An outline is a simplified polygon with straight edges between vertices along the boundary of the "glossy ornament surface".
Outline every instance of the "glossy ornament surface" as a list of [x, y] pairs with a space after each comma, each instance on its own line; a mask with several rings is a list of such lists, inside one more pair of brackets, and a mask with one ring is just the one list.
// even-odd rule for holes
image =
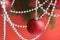
[[27, 27], [28, 32], [34, 35], [37, 35], [41, 33], [45, 30], [44, 27], [45, 26], [42, 20], [37, 20], [33, 18], [34, 19], [32, 19], [28, 22]]

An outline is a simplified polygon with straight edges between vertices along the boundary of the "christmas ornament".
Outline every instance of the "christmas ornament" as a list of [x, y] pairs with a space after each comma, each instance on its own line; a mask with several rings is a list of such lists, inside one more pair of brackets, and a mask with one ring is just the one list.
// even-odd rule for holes
[[[4, 27], [4, 32], [3, 32], [4, 34], [3, 34], [3, 38], [2, 39], [5, 40], [6, 39], [6, 20], [7, 20], [7, 22], [9, 22], [10, 25], [11, 25], [11, 27], [18, 36], [19, 38], [21, 38], [22, 40], [29, 40], [27, 38], [23, 37], [17, 30], [14, 26], [17, 26], [22, 28], [27, 27], [28, 31], [32, 34], [37, 36], [33, 38], [30, 38], [30, 40], [35, 40], [42, 35], [42, 33], [47, 27], [50, 21], [51, 18], [53, 16], [53, 17], [60, 16], [59, 14], [53, 14], [53, 11], [54, 11], [57, 2], [57, 0], [55, 0], [55, 2], [54, 3], [52, 3], [53, 1], [51, 0], [47, 8], [45, 9], [43, 7], [40, 7], [47, 3], [46, 2], [48, 2], [48, 0], [45, 1], [45, 2], [42, 3], [42, 4], [39, 4], [39, 6], [37, 6], [37, 2], [38, 2], [38, 0], [36, 0], [36, 8], [33, 9], [30, 9], [25, 11], [16, 11], [15, 10], [13, 11], [13, 10], [10, 10], [10, 12], [12, 12], [12, 13], [28, 13], [28, 12], [32, 12], [32, 11], [36, 10], [36, 14], [35, 14], [35, 17], [28, 22], [27, 24], [27, 26], [25, 26], [23, 25], [23, 26], [15, 24], [11, 20], [8, 14], [7, 14], [7, 11], [6, 11], [7, 8], [6, 8], [7, 6], [5, 5], [7, 3], [4, 1], [3, 0], [1, 1], [2, 8], [4, 12], [4, 26], [3, 27]], [[47, 21], [46, 25], [43, 22], [42, 20], [38, 20], [41, 19], [46, 13], [49, 15], [48, 21]], [[37, 16], [37, 9], [40, 8], [43, 10], [44, 13], [38, 18], [38, 16]], [[51, 13], [48, 12], [49, 8], [51, 4], [53, 7]], [[12, 5], [13, 5], [15, 0], [13, 0]], [[37, 17], [37, 18], [36, 17]], [[34, 29], [35, 28], [35, 29]], [[36, 30], [35, 30], [36, 29]]]
[[30, 20], [27, 24], [27, 29], [31, 34], [36, 35], [40, 34], [41, 33], [45, 30], [44, 28], [45, 24], [41, 21], [43, 20], [39, 20], [36, 18], [34, 18]]

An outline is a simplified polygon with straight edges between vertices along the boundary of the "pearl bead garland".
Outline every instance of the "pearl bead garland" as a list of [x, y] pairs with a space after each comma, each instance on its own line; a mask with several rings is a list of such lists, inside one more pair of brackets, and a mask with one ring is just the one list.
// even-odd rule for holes
[[[26, 13], [31, 12], [39, 8], [44, 5], [44, 4], [48, 2], [48, 0], [47, 0], [41, 4], [40, 3], [38, 7], [31, 9], [24, 11], [17, 11], [13, 10], [15, 11], [11, 10], [9, 11], [12, 13], [17, 13], [15, 14], [20, 13], [18, 14], [22, 13]], [[15, 0], [13, 0], [11, 7], [13, 6]], [[39, 3], [39, 1], [37, 2]]]
[[46, 29], [49, 23], [51, 18], [53, 15], [54, 10], [57, 2], [57, 0], [55, 0], [55, 2], [53, 8], [51, 12], [51, 14], [46, 24], [45, 29]]
[[[24, 28], [28, 26], [20, 26], [20, 25], [14, 24], [15, 26]], [[29, 12], [31, 12], [31, 10], [29, 10]], [[21, 13], [23, 13], [23, 11], [21, 11]], [[42, 5], [45, 3], [43, 2], [43, 4], [41, 4]], [[46, 3], [47, 1], [45, 1]], [[15, 13], [15, 11], [13, 11]], [[26, 11], [24, 11], [25, 13]], [[36, 8], [35, 9], [36, 10]], [[27, 11], [28, 12], [28, 10]], [[13, 4], [13, 3], [12, 4]], [[39, 6], [40, 7], [40, 6]], [[37, 7], [38, 8], [38, 7]], [[33, 10], [33, 9], [32, 10]], [[20, 12], [20, 11], [19, 11]], [[17, 13], [17, 12], [16, 13]], [[10, 18], [9, 18], [10, 19]]]
[[[49, 12], [47, 12], [51, 4], [52, 4], [52, 0], [51, 1], [46, 9], [47, 10], [43, 9], [43, 7], [40, 8], [44, 11], [42, 12], [44, 12], [40, 18], [40, 19], [47, 13]], [[50, 16], [50, 13], [49, 14]]]
[[[5, 40], [5, 35], [6, 35], [6, 20], [9, 22], [12, 27], [12, 28], [14, 31], [18, 35], [19, 38], [21, 38], [22, 40], [29, 40], [24, 38], [16, 29], [14, 26], [23, 27], [23, 28], [28, 26], [22, 26], [12, 23], [12, 22], [7, 14], [7, 12], [5, 8], [5, 4], [4, 1], [1, 1], [1, 4], [4, 11], [4, 26], [5, 28], [4, 28], [4, 37], [3, 37], [3, 40]], [[52, 4], [52, 0], [51, 0], [51, 3], [49, 5], [54, 5], [51, 14], [46, 11], [49, 9], [50, 6], [48, 6], [48, 8], [46, 10], [45, 9], [43, 9], [43, 7], [40, 8], [43, 9], [44, 12], [48, 13], [48, 15], [50, 15], [50, 17], [48, 18], [47, 24], [46, 23], [45, 30], [49, 23], [52, 16], [56, 17], [56, 16], [60, 16], [60, 14], [58, 14], [56, 15], [56, 14], [53, 14], [53, 11], [54, 11], [56, 5], [57, 0], [55, 0], [55, 3], [54, 4]], [[41, 36], [41, 34], [37, 36], [35, 38], [33, 38], [31, 40], [36, 40], [39, 36]], [[19, 13], [23, 13], [26, 12], [26, 11], [23, 12], [23, 11]], [[28, 12], [30, 11], [31, 12], [31, 10], [27, 11]], [[18, 12], [16, 12], [17, 14]], [[45, 3], [42, 3], [45, 4]], [[45, 13], [42, 13], [45, 14]], [[44, 16], [44, 15], [41, 15]], [[8, 18], [6, 19], [6, 18]], [[47, 1], [46, 1], [47, 2]], [[40, 6], [39, 6], [40, 7]], [[33, 10], [33, 9], [32, 10]], [[36, 9], [37, 10], [37, 9]], [[44, 10], [45, 10], [45, 11]], [[14, 11], [15, 12], [15, 11]]]
[[6, 34], [6, 18], [5, 14], [6, 12], [4, 6], [5, 8], [4, 4], [6, 3], [0, 1], [2, 5], [2, 8], [4, 8], [3, 11], [5, 12], [4, 15], [4, 22], [3, 26], [4, 24], [3, 29], [3, 34], [4, 32], [2, 40], [5, 40]]
[[[28, 26], [22, 26], [15, 24], [14, 23], [15, 26], [24, 28]], [[52, 2], [48, 5], [48, 6], [46, 10], [47, 11], [50, 6]], [[42, 18], [44, 16], [45, 12], [44, 12], [40, 18]], [[45, 9], [43, 9], [43, 7], [40, 8], [44, 10], [42, 11], [45, 11]], [[46, 0], [45, 2], [47, 2]], [[42, 5], [43, 5], [43, 4], [42, 3]], [[36, 9], [35, 8], [35, 10], [36, 10]], [[46, 11], [46, 13], [47, 13], [47, 12]]]
[[[9, 18], [8, 19], [8, 21], [12, 27], [14, 31], [15, 33], [16, 31], [16, 33], [19, 37], [20, 38], [23, 40], [28, 40], [24, 38], [18, 33], [18, 32], [14, 26], [13, 23], [11, 23], [9, 16], [8, 16], [6, 11], [5, 8], [6, 7], [3, 7], [5, 13], [5, 17]], [[40, 36], [38, 36], [35, 38], [30, 40], [34, 40], [38, 37]], [[4, 5], [3, 3], [2, 6], [4, 6]], [[4, 35], [5, 35], [5, 34], [4, 33]], [[4, 40], [5, 40], [5, 39], [4, 38]]]

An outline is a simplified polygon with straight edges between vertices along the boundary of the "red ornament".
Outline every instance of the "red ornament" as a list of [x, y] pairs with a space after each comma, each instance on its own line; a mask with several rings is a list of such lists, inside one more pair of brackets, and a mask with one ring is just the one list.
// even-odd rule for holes
[[34, 35], [40, 34], [41, 33], [45, 30], [44, 27], [45, 26], [43, 22], [41, 21], [43, 20], [41, 20], [32, 19], [28, 22], [27, 27], [28, 32]]

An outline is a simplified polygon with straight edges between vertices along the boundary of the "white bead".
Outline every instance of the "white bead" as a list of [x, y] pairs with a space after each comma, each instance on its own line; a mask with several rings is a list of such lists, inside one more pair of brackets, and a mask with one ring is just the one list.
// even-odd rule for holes
[[48, 12], [46, 11], [45, 11], [46, 13]]
[[40, 3], [38, 0], [38, 5]]
[[40, 8], [42, 4], [39, 4], [39, 6]]
[[43, 9], [43, 7], [40, 8]]
[[53, 2], [52, 0], [50, 1]]
[[1, 4], [4, 5], [6, 3], [2, 1], [1, 0]]
[[38, 9], [38, 7], [35, 8]]
[[50, 15], [50, 13], [47, 14]]
[[50, 7], [49, 5], [48, 7]]
[[53, 16], [56, 17], [56, 15]]
[[50, 4], [51, 6], [51, 3]]
[[59, 17], [60, 15], [58, 14], [55, 16]]
[[24, 28], [26, 26], [21, 26]]
[[17, 25], [18, 28], [21, 26]]
[[48, 7], [47, 10], [49, 9]]
[[17, 24], [14, 25], [17, 26]]
[[16, 14], [19, 12], [15, 11]]
[[27, 10], [26, 12], [28, 13], [30, 11]]
[[46, 0], [45, 2], [47, 2]]
[[54, 6], [53, 9], [55, 8]]
[[20, 12], [23, 13], [23, 11]]
[[54, 11], [54, 9], [51, 10]]
[[40, 20], [42, 17], [41, 15]]
[[27, 27], [27, 25], [24, 26]]
[[28, 11], [31, 12], [31, 10]]
[[53, 3], [50, 5], [55, 5]]
[[34, 11], [34, 9], [30, 10], [33, 11]]
[[45, 28], [46, 30], [46, 27]]
[[38, 17], [34, 17], [35, 20], [38, 20]]
[[22, 27], [22, 26], [23, 25], [19, 26]]
[[45, 9], [42, 10], [45, 11]]
[[45, 2], [42, 3], [45, 4]]
[[12, 10], [9, 11], [12, 12]]
[[54, 2], [57, 3], [57, 0]]
[[19, 13], [21, 13], [20, 10]]
[[2, 8], [6, 7], [4, 6], [3, 4]]
[[50, 19], [47, 21], [50, 22]]
[[51, 16], [53, 16], [53, 12], [51, 12]]
[[9, 20], [10, 20], [9, 16], [8, 19]]
[[45, 14], [41, 15], [44, 16], [44, 15]]
[[15, 13], [15, 11], [12, 12]]
[[26, 11], [23, 12], [26, 13]]

